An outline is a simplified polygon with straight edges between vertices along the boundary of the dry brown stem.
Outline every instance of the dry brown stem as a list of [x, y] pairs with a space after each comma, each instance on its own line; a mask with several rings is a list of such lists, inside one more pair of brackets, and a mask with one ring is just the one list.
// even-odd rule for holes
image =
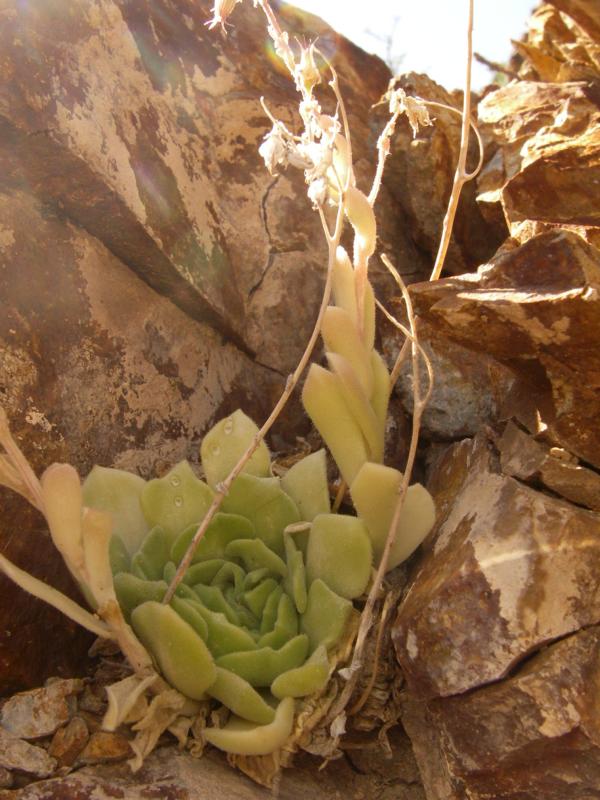
[[469, 9], [467, 31], [467, 63], [463, 102], [460, 150], [454, 178], [452, 190], [442, 228], [442, 234], [433, 270], [431, 276], [431, 280], [437, 280], [441, 274], [449, 245], [461, 191], [464, 184], [474, 177], [475, 173], [466, 173], [466, 163], [469, 140], [471, 104], [471, 76], [473, 48], [472, 44], [473, 22], [473, 0], [469, 0]]

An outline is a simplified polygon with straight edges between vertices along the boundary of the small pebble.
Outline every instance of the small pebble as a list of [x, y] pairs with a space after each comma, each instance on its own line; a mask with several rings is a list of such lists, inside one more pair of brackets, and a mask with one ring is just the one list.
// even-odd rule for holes
[[113, 762], [119, 761], [131, 757], [133, 754], [129, 742], [126, 738], [117, 733], [104, 731], [99, 730], [91, 735], [86, 746], [78, 759], [79, 763], [86, 764]]
[[0, 768], [7, 770], [15, 770], [42, 778], [50, 776], [56, 768], [56, 761], [48, 755], [45, 750], [13, 736], [0, 727]]
[[83, 689], [83, 681], [76, 679], [56, 679], [44, 687], [14, 695], [5, 702], [0, 713], [0, 725], [13, 736], [24, 739], [35, 739], [51, 735], [71, 718], [76, 709], [75, 695]]
[[72, 766], [86, 745], [89, 739], [89, 733], [88, 728], [84, 720], [79, 716], [74, 716], [66, 726], [57, 730], [50, 744], [48, 751], [49, 755], [56, 759], [60, 767], [65, 767]]

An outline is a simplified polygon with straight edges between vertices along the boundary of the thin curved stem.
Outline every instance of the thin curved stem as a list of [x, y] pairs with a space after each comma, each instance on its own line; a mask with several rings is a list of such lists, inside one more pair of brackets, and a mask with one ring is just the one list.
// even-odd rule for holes
[[474, 13], [473, 6], [473, 0], [468, 0], [469, 6], [467, 33], [467, 62], [463, 104], [460, 151], [454, 178], [451, 194], [442, 228], [442, 234], [431, 277], [432, 282], [440, 277], [443, 268], [449, 245], [461, 191], [463, 186], [469, 179], [466, 169], [466, 163], [469, 140], [471, 100], [471, 77], [473, 48], [472, 44], [473, 22]]

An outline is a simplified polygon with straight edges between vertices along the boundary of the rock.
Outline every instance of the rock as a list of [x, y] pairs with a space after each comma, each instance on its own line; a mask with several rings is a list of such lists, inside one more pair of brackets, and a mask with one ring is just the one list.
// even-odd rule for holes
[[[565, 638], [538, 653], [506, 680], [460, 696], [435, 699], [426, 704], [409, 694], [404, 699], [404, 722], [413, 741], [428, 797], [458, 800], [467, 797], [472, 800], [584, 800], [596, 797], [600, 783], [600, 731], [597, 704], [600, 669], [600, 628], [592, 627]], [[425, 752], [427, 743], [433, 748]]]
[[[234, 800], [267, 800], [272, 797], [272, 791], [259, 786], [230, 767], [223, 754], [210, 750], [199, 760], [188, 753], [171, 746], [158, 749], [147, 758], [142, 768], [136, 775], [132, 774], [127, 764], [113, 764], [86, 767], [65, 777], [29, 785], [5, 798], [0, 794], [0, 800], [70, 800], [75, 797], [92, 797], [96, 799], [118, 797], [122, 800], [144, 800], [149, 797], [174, 798], [185, 800], [230, 798]], [[330, 762], [325, 770], [317, 770], [322, 760], [306, 756], [299, 760], [298, 766], [284, 772], [278, 790], [279, 800], [293, 800], [306, 795], [318, 800], [369, 800], [375, 796], [386, 800], [424, 800], [425, 796], [413, 766], [403, 770], [391, 760], [387, 774], [357, 772], [345, 759]], [[412, 762], [410, 751], [404, 748], [401, 755]]]
[[43, 748], [29, 744], [29, 743], [11, 735], [0, 726], [0, 768], [11, 771], [17, 771], [42, 778], [50, 776], [56, 768], [56, 762], [46, 752]]
[[[448, 202], [459, 152], [461, 115], [439, 108], [429, 108], [434, 125], [421, 128], [415, 138], [406, 118], [400, 119], [392, 144], [391, 154], [386, 163], [383, 184], [391, 193], [409, 222], [411, 232], [420, 249], [428, 254], [431, 271], [439, 243], [440, 233]], [[506, 223], [491, 227], [483, 218], [475, 198], [476, 192], [475, 183], [467, 183], [463, 189], [457, 217], [445, 267], [446, 273], [457, 274], [471, 269], [491, 256], [506, 236]], [[399, 76], [395, 82], [409, 94], [456, 108], [458, 99], [426, 76], [411, 72]], [[475, 141], [469, 155], [469, 169], [473, 168], [478, 160], [477, 146]], [[392, 250], [392, 262], [397, 257]]]
[[455, 695], [503, 678], [532, 652], [577, 630], [600, 622], [600, 515], [538, 492], [499, 472], [493, 452], [483, 435], [472, 441], [466, 440], [451, 447], [434, 468], [429, 484], [438, 510], [437, 528], [423, 554], [398, 612], [393, 634], [397, 655], [411, 690], [421, 698]]
[[[208, 325], [285, 376], [294, 366], [312, 329], [323, 284], [327, 249], [317, 214], [310, 211], [301, 175], [270, 176], [256, 150], [271, 125], [260, 105], [261, 95], [287, 123], [296, 126], [298, 99], [293, 83], [264, 53], [265, 17], [247, 3], [235, 9], [228, 38], [206, 28], [207, 8], [186, 0], [176, 8], [166, 1], [101, 0], [91, 8], [86, 0], [74, 0], [67, 15], [36, 6], [12, 4], [0, 33], [3, 71], [9, 77], [0, 90], [2, 142], [0, 164], [5, 181], [28, 187], [40, 200], [95, 236], [117, 257], [196, 320]], [[386, 89], [390, 74], [383, 62], [347, 42], [318, 19], [287, 7], [281, 9], [282, 24], [290, 29], [290, 40], [315, 38], [338, 70], [351, 121], [358, 174], [373, 174], [372, 148], [375, 144], [368, 111]], [[398, 209], [392, 198], [382, 196], [380, 215], [394, 251], [403, 255], [400, 271], [414, 273], [423, 262], [403, 221], [395, 223]]]
[[13, 776], [11, 772], [3, 767], [0, 767], [0, 790], [5, 789], [10, 789], [13, 784]]
[[[258, 420], [265, 419], [283, 382], [277, 374], [259, 366], [233, 344], [225, 343], [208, 325], [192, 320], [167, 299], [159, 296], [93, 237], [52, 212], [23, 190], [0, 194], [0, 298], [0, 403], [6, 410], [16, 438], [39, 475], [53, 461], [72, 463], [84, 477], [95, 463], [131, 470], [149, 479], [185, 457], [198, 464], [198, 441], [213, 421], [240, 406]], [[0, 694], [41, 685], [49, 675], [80, 675], [90, 668], [87, 653], [91, 637], [62, 615], [27, 595], [0, 575]], [[55, 548], [40, 514], [8, 490], [0, 489], [2, 516], [0, 520], [0, 547], [8, 559], [82, 601]]]
[[[593, 243], [600, 241], [600, 115], [591, 85], [581, 82], [572, 82], [560, 84], [518, 81], [489, 94], [478, 105], [478, 115], [483, 134], [501, 145], [499, 153], [487, 166], [480, 178], [480, 203], [490, 205], [500, 200], [512, 233], [523, 242], [525, 230], [531, 235], [541, 231], [539, 226], [566, 226], [584, 235]], [[524, 224], [538, 223], [538, 228], [523, 228]]]
[[25, 739], [33, 739], [51, 735], [71, 718], [76, 708], [75, 695], [83, 689], [83, 682], [79, 680], [56, 680], [45, 687], [17, 694], [5, 701], [0, 712], [0, 725], [13, 736]]
[[438, 339], [443, 338], [494, 358], [518, 374], [529, 387], [530, 402], [535, 404], [537, 421], [533, 434], [543, 431], [548, 442], [564, 448], [593, 466], [600, 467], [600, 432], [597, 423], [600, 412], [600, 359], [597, 346], [600, 335], [600, 253], [572, 232], [557, 231], [536, 236], [519, 247], [507, 248], [473, 274], [410, 287], [416, 313], [433, 328]]
[[[431, 361], [434, 375], [433, 391], [422, 418], [422, 435], [429, 438], [449, 440], [475, 435], [482, 427], [495, 422], [506, 408], [507, 400], [518, 384], [518, 377], [509, 369], [494, 359], [482, 353], [477, 353], [453, 342], [444, 336], [438, 336], [435, 328], [424, 322], [419, 323], [419, 341]], [[409, 358], [401, 372], [395, 391], [402, 400], [405, 408], [412, 413], [413, 403], [411, 362]], [[383, 330], [383, 349], [390, 365], [394, 362], [398, 347], [398, 334], [391, 327]], [[405, 432], [405, 442], [410, 437]]]
[[593, 471], [579, 464], [577, 460], [561, 448], [551, 448], [527, 434], [510, 421], [505, 428], [497, 443], [500, 453], [500, 465], [504, 473], [533, 484], [540, 482], [547, 488], [572, 502], [596, 511], [600, 511], [600, 475]]
[[84, 720], [79, 716], [74, 716], [66, 726], [57, 730], [50, 744], [48, 751], [49, 755], [55, 759], [60, 767], [68, 767], [72, 766], [88, 742], [89, 736], [88, 728]]
[[87, 743], [79, 756], [79, 762], [83, 764], [94, 764], [121, 761], [133, 755], [128, 739], [118, 733], [99, 730], [91, 734]]

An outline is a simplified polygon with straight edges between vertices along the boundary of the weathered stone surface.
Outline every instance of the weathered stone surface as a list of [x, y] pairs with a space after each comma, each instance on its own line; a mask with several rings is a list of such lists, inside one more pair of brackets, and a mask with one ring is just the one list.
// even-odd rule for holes
[[528, 655], [545, 644], [600, 621], [600, 516], [536, 491], [499, 472], [488, 442], [481, 436], [450, 447], [434, 469], [429, 486], [438, 507], [438, 526], [401, 604], [393, 634], [397, 655], [410, 687], [421, 697], [454, 695], [500, 679]]
[[13, 736], [0, 727], [0, 766], [8, 770], [21, 772], [42, 778], [53, 774], [57, 762], [49, 756], [43, 748], [31, 744]]
[[66, 726], [57, 730], [52, 740], [48, 749], [49, 755], [56, 759], [59, 767], [68, 767], [72, 766], [88, 742], [89, 736], [88, 728], [85, 722], [81, 716], [74, 716]]
[[[249, 4], [236, 7], [227, 39], [205, 28], [209, 8], [189, 0], [174, 5], [166, 0], [101, 0], [91, 5], [85, 0], [61, 0], [51, 6], [10, 1], [0, 31], [1, 68], [7, 78], [0, 89], [0, 168], [5, 180], [28, 187], [37, 196], [92, 233], [154, 288], [170, 297], [189, 314], [257, 354], [257, 360], [286, 374], [294, 365], [313, 325], [324, 276], [326, 248], [317, 214], [310, 212], [301, 175], [269, 176], [256, 150], [270, 125], [258, 101], [263, 94], [275, 112], [294, 128], [297, 124], [297, 96], [292, 82], [266, 54], [264, 16]], [[386, 88], [390, 75], [384, 63], [351, 45], [318, 19], [287, 7], [280, 10], [291, 39], [319, 38], [319, 46], [337, 67], [351, 120], [358, 176], [372, 175], [375, 134], [369, 122], [369, 110]], [[400, 271], [414, 273], [424, 264], [405, 225], [396, 225], [397, 205], [384, 191], [380, 213], [388, 244], [401, 256]]]
[[119, 733], [100, 730], [92, 733], [87, 743], [79, 756], [79, 761], [84, 764], [108, 763], [122, 760], [132, 756], [133, 752], [127, 739]]
[[456, 697], [435, 699], [425, 704], [409, 693], [404, 698], [404, 722], [412, 739], [428, 796], [437, 800], [561, 800], [590, 800], [597, 797], [600, 784], [600, 736], [598, 699], [600, 686], [600, 629], [594, 627], [579, 632], [545, 649], [509, 678], [499, 683]]
[[[0, 195], [0, 403], [7, 411], [14, 434], [38, 473], [55, 460], [73, 463], [84, 476], [95, 463], [132, 470], [148, 478], [186, 457], [197, 464], [199, 438], [214, 419], [241, 406], [258, 419], [264, 419], [282, 382], [279, 376], [259, 366], [206, 325], [193, 320], [142, 282], [95, 238], [49, 211], [27, 193], [17, 191]], [[50, 675], [68, 676], [82, 673], [91, 637], [59, 614], [0, 577], [0, 692], [5, 693], [41, 684]], [[38, 512], [8, 490], [0, 489], [2, 512], [0, 519], [0, 546], [7, 557], [58, 588], [78, 596]]]
[[556, 232], [539, 235], [519, 247], [504, 249], [488, 264], [482, 266], [477, 273], [410, 287], [416, 312], [442, 337], [493, 357], [519, 374], [529, 386], [531, 401], [537, 406], [537, 433], [544, 429], [549, 442], [563, 447], [596, 467], [600, 467], [600, 430], [597, 424], [600, 411], [600, 357], [597, 345], [600, 335], [600, 253], [571, 232]]
[[[420, 249], [428, 254], [431, 269], [439, 243], [441, 229], [452, 187], [454, 174], [459, 152], [461, 116], [451, 111], [432, 107], [429, 111], [434, 124], [420, 129], [415, 138], [407, 120], [401, 118], [392, 142], [392, 150], [387, 162], [383, 183], [391, 193], [408, 219], [412, 234]], [[507, 235], [506, 225], [490, 226], [483, 218], [475, 199], [476, 191], [475, 184], [467, 183], [464, 188], [445, 267], [446, 273], [457, 274], [469, 270], [490, 257]], [[396, 85], [401, 87], [409, 94], [457, 108], [457, 98], [423, 74], [407, 73], [398, 77]], [[476, 166], [478, 155], [475, 142], [469, 154], [469, 168]], [[394, 261], [397, 255], [392, 251], [391, 257]]]
[[[518, 378], [512, 371], [491, 357], [475, 352], [453, 342], [444, 336], [438, 336], [436, 330], [425, 322], [419, 321], [419, 341], [431, 361], [434, 374], [433, 391], [422, 418], [422, 434], [430, 438], [448, 440], [475, 435], [482, 427], [498, 420], [506, 408], [507, 400], [517, 387]], [[395, 390], [402, 400], [405, 408], [412, 412], [413, 397], [412, 388], [412, 367], [409, 358], [401, 373]], [[383, 349], [390, 364], [394, 361], [398, 351], [398, 332], [390, 326], [383, 331]]]
[[51, 735], [71, 718], [76, 708], [75, 695], [83, 689], [82, 680], [55, 680], [47, 686], [14, 695], [4, 702], [0, 711], [0, 725], [13, 736], [25, 739], [33, 739]]
[[9, 789], [13, 784], [13, 776], [11, 772], [4, 767], [0, 767], [0, 789]]
[[[145, 800], [152, 798], [187, 800], [266, 800], [273, 796], [272, 791], [259, 786], [229, 766], [223, 755], [213, 750], [198, 759], [173, 747], [164, 747], [151, 754], [140, 771], [134, 776], [126, 764], [87, 767], [66, 777], [32, 784], [16, 792], [0, 793], [1, 800], [68, 800], [75, 797], [85, 800], [119, 797], [123, 800]], [[320, 760], [306, 756], [300, 759], [297, 766], [284, 772], [278, 790], [279, 800], [296, 800], [307, 795], [317, 800], [372, 800], [424, 800], [425, 796], [416, 772], [413, 758], [402, 734], [403, 743], [400, 752], [394, 747], [393, 759], [385, 760], [375, 754], [373, 759], [363, 758], [362, 766], [368, 765], [364, 774], [361, 767], [353, 768], [345, 758], [331, 762], [319, 772]], [[379, 764], [379, 769], [373, 769], [374, 760]], [[392, 735], [393, 744], [399, 738]]]
[[509, 225], [523, 241], [523, 223], [531, 221], [549, 225], [567, 225], [576, 231], [589, 232], [590, 241], [597, 242], [600, 231], [600, 112], [597, 98], [591, 85], [583, 82], [573, 82], [560, 84], [518, 81], [489, 94], [478, 105], [478, 114], [483, 133], [500, 144], [500, 151], [493, 161], [488, 164], [480, 179], [480, 203], [489, 204], [500, 200]]
[[551, 448], [527, 434], [513, 423], [509, 421], [497, 443], [500, 454], [500, 465], [504, 473], [529, 482], [540, 482], [546, 487], [570, 501], [596, 511], [600, 511], [600, 475], [578, 463], [577, 459], [560, 448]]

